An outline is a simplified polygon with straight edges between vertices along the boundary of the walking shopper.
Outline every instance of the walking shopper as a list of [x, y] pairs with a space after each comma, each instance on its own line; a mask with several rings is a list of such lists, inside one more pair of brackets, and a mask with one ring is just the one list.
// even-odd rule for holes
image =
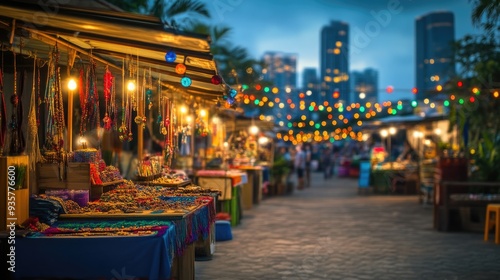
[[330, 148], [327, 148], [323, 151], [321, 160], [322, 162], [324, 177], [325, 180], [330, 178], [332, 174], [331, 159], [332, 152]]
[[310, 145], [308, 144], [304, 144], [305, 162], [305, 187], [310, 187], [311, 171], [311, 164], [312, 150]]
[[296, 153], [294, 161], [294, 167], [296, 171], [297, 175], [298, 185], [298, 189], [301, 190], [304, 188], [304, 176], [306, 165], [306, 158], [305, 153], [302, 149], [301, 145], [297, 145], [296, 148]]

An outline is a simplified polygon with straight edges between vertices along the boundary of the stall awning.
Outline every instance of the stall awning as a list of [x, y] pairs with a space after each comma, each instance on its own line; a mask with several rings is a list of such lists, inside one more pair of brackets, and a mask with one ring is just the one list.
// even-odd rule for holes
[[365, 123], [363, 127], [364, 130], [378, 129], [382, 127], [395, 126], [400, 126], [409, 127], [414, 126], [420, 124], [438, 121], [447, 119], [447, 115], [435, 113], [436, 114], [420, 115], [394, 116], [390, 116], [373, 121]]
[[[42, 58], [48, 55], [50, 48], [55, 42], [70, 49], [98, 58], [104, 63], [115, 66], [118, 70], [126, 60], [132, 60], [139, 63], [140, 69], [152, 69], [151, 73], [167, 85], [187, 93], [207, 99], [216, 99], [225, 89], [225, 84], [215, 85], [211, 83], [211, 77], [218, 74], [217, 66], [210, 51], [210, 42], [207, 36], [186, 33], [176, 30], [165, 29], [159, 18], [122, 12], [95, 10], [61, 6], [53, 7], [27, 3], [20, 3], [9, 1], [0, 4], [0, 27], [6, 31], [15, 30], [16, 36], [11, 37], [11, 45], [21, 44], [15, 41], [22, 37], [22, 47], [25, 52], [33, 52]], [[173, 50], [177, 56], [174, 62], [165, 62], [165, 53]], [[175, 72], [175, 66], [179, 63], [184, 63], [186, 67], [186, 73], [181, 75]], [[180, 80], [184, 75], [192, 79], [192, 85], [186, 88], [181, 85]]]

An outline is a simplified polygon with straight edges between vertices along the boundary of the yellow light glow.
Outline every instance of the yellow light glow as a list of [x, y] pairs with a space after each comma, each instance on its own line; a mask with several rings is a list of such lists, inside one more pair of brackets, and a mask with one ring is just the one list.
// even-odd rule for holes
[[134, 91], [136, 89], [135, 82], [136, 81], [129, 81], [127, 85], [128, 92], [129, 91]]
[[200, 110], [200, 115], [201, 117], [205, 117], [207, 115], [207, 111], [203, 109]]
[[251, 127], [250, 125], [249, 132], [251, 135], [255, 135], [258, 134], [259, 130], [259, 128], [257, 126], [253, 125]]
[[390, 127], [389, 130], [389, 134], [394, 135], [395, 135], [397, 131], [395, 127]]
[[74, 80], [76, 79], [70, 78], [68, 82], [68, 89], [72, 91], [76, 89], [77, 85], [76, 81]]
[[387, 137], [389, 133], [386, 129], [382, 129], [380, 132], [380, 136], [385, 138], [386, 137]]

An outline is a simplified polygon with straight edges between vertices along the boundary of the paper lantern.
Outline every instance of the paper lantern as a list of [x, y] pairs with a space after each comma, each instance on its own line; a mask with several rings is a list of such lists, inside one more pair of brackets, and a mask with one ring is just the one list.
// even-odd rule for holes
[[234, 98], [237, 94], [238, 93], [237, 90], [233, 89], [232, 88], [229, 92], [231, 97], [233, 97]]
[[192, 80], [188, 77], [183, 77], [181, 80], [181, 82], [182, 86], [187, 87], [191, 86], [192, 82]]
[[185, 74], [186, 70], [186, 66], [184, 64], [180, 63], [176, 65], [175, 70], [176, 73], [181, 75], [184, 74]]
[[176, 53], [173, 51], [168, 51], [165, 56], [166, 63], [167, 62], [171, 62], [169, 63], [175, 62], [175, 61], [177, 57]]
[[211, 79], [211, 83], [215, 85], [219, 85], [222, 81], [222, 78], [221, 77], [217, 75], [213, 75]]

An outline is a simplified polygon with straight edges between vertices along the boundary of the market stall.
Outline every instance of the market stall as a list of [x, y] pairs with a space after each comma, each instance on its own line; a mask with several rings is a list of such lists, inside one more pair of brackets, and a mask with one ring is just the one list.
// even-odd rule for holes
[[[51, 272], [42, 268], [54, 267], [41, 261], [38, 266], [49, 277], [76, 277], [72, 272], [82, 273], [75, 261], [76, 255], [68, 249], [86, 251], [94, 246], [103, 246], [96, 251], [100, 255], [88, 261], [93, 269], [84, 269], [90, 278], [107, 278], [118, 263], [129, 264], [123, 258], [136, 258], [141, 247], [149, 255], [129, 271], [138, 277], [163, 279], [172, 274], [179, 279], [194, 279], [194, 243], [214, 239], [215, 200], [220, 192], [191, 185], [188, 178], [171, 172], [176, 153], [188, 148], [185, 139], [189, 136], [188, 117], [180, 112], [180, 104], [195, 108], [216, 103], [229, 88], [218, 74], [207, 37], [173, 30], [166, 30], [160, 19], [120, 12], [88, 10], [78, 7], [58, 6], [57, 15], [48, 15], [43, 25], [39, 25], [32, 15], [47, 12], [41, 4], [8, 1], [0, 3], [0, 27], [2, 59], [0, 81], [9, 80], [2, 89], [13, 93], [7, 115], [12, 115], [10, 144], [7, 150], [1, 150], [10, 157], [27, 152], [26, 174], [33, 173], [33, 181], [26, 175], [22, 191], [33, 195], [29, 201], [18, 201], [19, 209], [29, 208], [30, 216], [40, 218], [53, 230], [66, 223], [63, 219], [79, 220], [74, 224], [96, 223], [95, 227], [83, 227], [72, 236], [54, 235], [52, 231], [44, 229], [26, 238], [19, 238], [21, 251], [27, 268], [56, 245], [60, 259], [76, 264]], [[119, 168], [109, 164], [114, 154], [118, 154], [126, 146], [133, 151], [138, 164], [134, 169], [134, 180], [143, 184], [134, 184], [123, 177]], [[115, 223], [129, 223], [132, 230], [125, 233], [111, 230], [94, 234], [93, 229], [102, 227], [101, 220], [111, 220]], [[144, 151], [153, 140], [161, 147], [160, 158], [153, 157], [145, 158]], [[123, 254], [108, 263], [109, 267], [102, 264], [117, 247]], [[109, 145], [103, 135], [116, 134], [118, 146]], [[172, 267], [172, 255], [181, 260], [177, 275]], [[135, 231], [144, 222], [149, 230]], [[60, 212], [46, 212], [60, 204]], [[28, 104], [29, 111], [23, 111], [21, 103]], [[29, 254], [35, 245], [41, 250]], [[26, 126], [16, 125], [24, 120], [28, 120]], [[213, 242], [207, 242], [205, 247], [213, 247]], [[162, 223], [152, 225], [154, 218]], [[160, 264], [154, 263], [155, 257], [161, 260]], [[212, 254], [214, 249], [202, 249]], [[193, 116], [202, 112], [194, 109]], [[34, 270], [23, 269], [28, 274]]]
[[231, 225], [234, 226], [238, 225], [243, 215], [242, 200], [242, 186], [248, 183], [248, 178], [246, 173], [238, 170], [199, 170], [196, 175], [196, 181], [203, 188], [208, 188], [220, 191], [219, 204], [217, 208], [218, 212], [222, 212], [229, 213], [231, 220]]

